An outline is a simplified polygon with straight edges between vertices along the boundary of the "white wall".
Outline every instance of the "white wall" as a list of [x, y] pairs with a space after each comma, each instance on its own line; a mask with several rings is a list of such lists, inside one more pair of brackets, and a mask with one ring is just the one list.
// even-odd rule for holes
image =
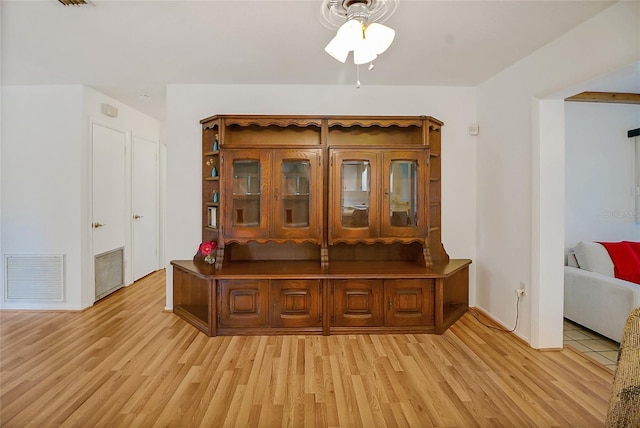
[[[168, 268], [171, 260], [192, 259], [201, 240], [201, 170], [201, 127], [198, 120], [216, 114], [298, 114], [321, 115], [430, 115], [444, 122], [442, 139], [443, 161], [442, 169], [443, 177], [443, 241], [448, 254], [453, 258], [469, 258], [475, 261], [475, 198], [476, 138], [468, 135], [468, 126], [476, 122], [475, 88], [363, 86], [357, 90], [354, 86], [244, 85], [168, 85], [167, 90], [167, 226], [166, 259]], [[172, 272], [167, 269], [167, 309], [172, 307]], [[471, 264], [471, 301], [473, 302], [475, 283], [475, 264]]]
[[[522, 301], [517, 334], [537, 348], [557, 348], [562, 346], [562, 300], [563, 281], [560, 268], [564, 243], [564, 146], [563, 118], [554, 121], [552, 113], [563, 114], [563, 108], [555, 102], [545, 103], [539, 100], [563, 89], [635, 62], [640, 58], [640, 2], [619, 2], [480, 85], [477, 90], [479, 122], [481, 129], [477, 155], [477, 304], [502, 323], [512, 327], [516, 318], [515, 289], [524, 281], [529, 293]], [[550, 179], [545, 172], [559, 169]]]
[[635, 140], [627, 137], [627, 131], [640, 127], [640, 105], [567, 102], [565, 108], [566, 132], [565, 144], [566, 178], [565, 249], [573, 248], [578, 241], [599, 241], [640, 240], [640, 223], [635, 222], [635, 173], [637, 168], [640, 174], [640, 166], [635, 166]]
[[[92, 89], [77, 85], [44, 86], [10, 86], [2, 88], [2, 163], [1, 218], [2, 237], [0, 251], [4, 258], [4, 254], [63, 254], [65, 258], [65, 298], [63, 302], [4, 302], [4, 260], [1, 264], [3, 283], [0, 300], [2, 308], [67, 309], [80, 309], [93, 304], [95, 294], [93, 287], [93, 260], [91, 255], [90, 178], [90, 122], [94, 120], [154, 141], [159, 141], [159, 122]], [[119, 108], [119, 117], [114, 119], [99, 113], [104, 101]]]
[[[2, 148], [2, 236], [1, 249], [3, 260], [1, 265], [3, 282], [1, 303], [4, 308], [26, 307], [60, 309], [79, 309], [81, 305], [81, 266], [82, 182], [83, 143], [82, 125], [82, 85], [59, 86], [3, 87], [2, 96], [3, 109]], [[66, 263], [65, 302], [46, 302], [10, 303], [4, 301], [4, 258], [5, 254], [64, 254]]]

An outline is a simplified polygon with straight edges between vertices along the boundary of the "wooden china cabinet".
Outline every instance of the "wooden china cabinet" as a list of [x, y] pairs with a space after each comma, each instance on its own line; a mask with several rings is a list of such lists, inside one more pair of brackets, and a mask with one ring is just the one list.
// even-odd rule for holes
[[431, 117], [376, 117], [219, 115], [201, 120], [203, 131], [202, 240], [218, 242], [215, 266], [200, 260], [174, 261], [174, 312], [210, 336], [238, 334], [315, 334], [407, 332], [442, 333], [468, 309], [468, 259], [450, 260], [441, 243], [441, 122]]

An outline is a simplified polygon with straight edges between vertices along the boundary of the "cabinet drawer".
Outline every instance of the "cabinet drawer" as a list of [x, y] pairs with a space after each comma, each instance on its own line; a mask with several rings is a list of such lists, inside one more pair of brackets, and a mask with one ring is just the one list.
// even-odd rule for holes
[[271, 319], [271, 327], [318, 327], [322, 325], [320, 316], [322, 304], [321, 296], [319, 292], [320, 286], [320, 280], [271, 280], [271, 298], [272, 302]]
[[268, 325], [267, 309], [267, 302], [268, 280], [221, 280], [220, 283], [219, 310], [221, 327], [260, 327]]
[[406, 326], [434, 326], [434, 280], [428, 279], [400, 279], [396, 280], [384, 280], [384, 308], [384, 325], [389, 326], [399, 327]]
[[383, 285], [382, 280], [354, 279], [352, 280], [335, 280], [332, 282], [333, 286], [333, 307], [334, 313], [332, 325], [341, 327], [370, 326], [381, 326], [383, 321], [382, 296], [382, 289]]

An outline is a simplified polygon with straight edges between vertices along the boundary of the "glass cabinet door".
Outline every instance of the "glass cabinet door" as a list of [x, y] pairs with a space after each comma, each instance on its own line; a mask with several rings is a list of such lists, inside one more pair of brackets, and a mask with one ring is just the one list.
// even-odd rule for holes
[[320, 151], [315, 149], [305, 150], [278, 151], [272, 152], [274, 167], [274, 193], [275, 208], [273, 213], [274, 227], [274, 234], [277, 237], [298, 238], [321, 237], [319, 227], [322, 210], [320, 201], [322, 200], [322, 187], [320, 159]]
[[354, 228], [369, 227], [369, 219], [370, 197], [371, 186], [370, 182], [371, 172], [371, 163], [367, 160], [345, 160], [341, 166], [341, 174], [342, 182], [340, 199], [341, 221], [342, 227], [347, 228]]
[[382, 220], [383, 235], [402, 236], [412, 236], [424, 232], [425, 218], [424, 196], [419, 189], [423, 182], [421, 174], [424, 174], [424, 152], [385, 152], [383, 156], [384, 162], [384, 198]]
[[390, 209], [388, 213], [390, 225], [396, 227], [404, 227], [415, 226], [417, 223], [417, 161], [393, 160], [390, 165], [389, 188]]
[[280, 178], [280, 196], [282, 200], [281, 208], [279, 214], [282, 222], [285, 227], [309, 227], [310, 201], [310, 164], [308, 160], [286, 160], [282, 162]]
[[259, 227], [261, 207], [261, 166], [259, 161], [253, 160], [235, 160], [232, 167], [233, 171], [232, 212], [232, 221], [234, 226], [249, 227]]
[[374, 152], [336, 149], [332, 154], [330, 208], [330, 243], [377, 237], [379, 228], [379, 208], [378, 203], [380, 190], [378, 180], [380, 176], [378, 154]]
[[269, 186], [265, 181], [268, 171], [268, 165], [266, 161], [266, 155], [258, 151], [246, 150], [229, 150], [224, 153], [225, 171], [225, 191], [221, 197], [226, 200], [221, 202], [225, 208], [224, 224], [226, 225], [225, 235], [239, 237], [262, 237], [268, 232], [267, 219], [264, 214], [266, 202], [264, 192]]

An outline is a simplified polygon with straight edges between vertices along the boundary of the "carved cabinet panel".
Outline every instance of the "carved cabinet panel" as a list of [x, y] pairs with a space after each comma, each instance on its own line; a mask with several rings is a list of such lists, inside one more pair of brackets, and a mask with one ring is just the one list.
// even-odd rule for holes
[[382, 291], [383, 281], [374, 279], [352, 279], [350, 280], [336, 280], [332, 281], [333, 293], [333, 320], [332, 325], [340, 327], [372, 326], [381, 326], [383, 320]]
[[220, 327], [263, 327], [268, 325], [268, 305], [267, 307], [268, 280], [219, 280], [219, 301]]
[[271, 315], [271, 327], [320, 327], [322, 323], [321, 313], [322, 309], [322, 297], [320, 291], [320, 280], [271, 280], [271, 298], [272, 302]]
[[434, 280], [430, 279], [392, 279], [384, 281], [384, 297], [385, 301], [384, 322], [385, 326], [425, 326], [434, 325]]

